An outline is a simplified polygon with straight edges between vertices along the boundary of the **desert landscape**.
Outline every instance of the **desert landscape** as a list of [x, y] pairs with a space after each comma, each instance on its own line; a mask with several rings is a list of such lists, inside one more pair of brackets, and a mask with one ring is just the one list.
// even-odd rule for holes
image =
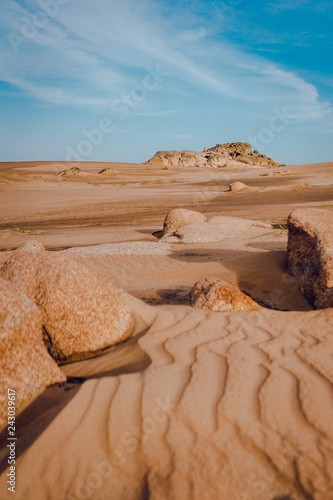
[[[333, 162], [298, 165], [282, 165], [244, 143], [227, 143], [195, 151], [159, 151], [144, 163], [72, 162], [0, 162], [0, 287], [1, 291], [0, 342], [1, 367], [0, 428], [0, 497], [13, 498], [7, 481], [14, 480], [16, 498], [27, 500], [204, 500], [333, 500]], [[7, 387], [16, 391], [15, 470], [9, 466], [7, 407]]]

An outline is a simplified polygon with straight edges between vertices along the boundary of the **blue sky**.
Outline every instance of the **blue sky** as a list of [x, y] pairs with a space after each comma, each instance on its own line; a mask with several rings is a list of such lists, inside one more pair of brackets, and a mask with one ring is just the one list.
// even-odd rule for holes
[[188, 149], [201, 150], [219, 143], [235, 141], [251, 142], [260, 151], [285, 164], [332, 161], [333, 107], [332, 28], [333, 2], [302, 0], [229, 0], [225, 2], [194, 0], [3, 0], [0, 24], [0, 126], [1, 148], [0, 161], [49, 160], [69, 160], [143, 162], [160, 149]]

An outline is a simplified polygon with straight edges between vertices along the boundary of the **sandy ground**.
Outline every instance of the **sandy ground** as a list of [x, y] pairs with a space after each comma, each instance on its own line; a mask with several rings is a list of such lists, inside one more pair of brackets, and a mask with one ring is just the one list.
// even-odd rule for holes
[[[166, 168], [133, 164], [31, 162], [0, 164], [0, 262], [5, 259], [6, 253], [27, 240], [36, 239], [55, 252], [78, 247], [72, 255], [130, 294], [127, 300], [137, 319], [136, 331], [130, 340], [97, 358], [61, 367], [70, 378], [66, 386], [49, 388], [20, 415], [18, 425], [17, 499], [126, 499], [318, 500], [333, 500], [333, 400], [332, 396], [333, 310], [313, 311], [299, 291], [296, 280], [288, 274], [286, 266], [287, 233], [284, 229], [287, 216], [294, 208], [318, 206], [333, 210], [333, 163], [281, 167], [276, 169], [245, 167], [239, 170]], [[254, 227], [242, 237], [206, 244], [163, 244], [152, 234], [161, 229], [166, 212], [175, 207], [197, 210], [207, 215], [228, 215], [275, 223], [274, 230]], [[189, 307], [188, 294], [194, 283], [211, 274], [239, 287], [265, 308], [247, 313], [213, 313], [197, 311]], [[2, 432], [0, 459], [0, 498], [12, 498], [6, 491], [6, 459], [5, 436]], [[236, 194], [228, 192], [229, 183], [243, 181], [250, 189]], [[58, 173], [75, 166], [83, 170], [75, 175]], [[109, 173], [99, 174], [106, 167]]]

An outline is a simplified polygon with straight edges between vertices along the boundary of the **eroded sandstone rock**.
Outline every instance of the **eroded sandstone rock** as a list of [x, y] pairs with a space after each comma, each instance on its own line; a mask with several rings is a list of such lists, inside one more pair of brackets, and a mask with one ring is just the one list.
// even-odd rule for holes
[[130, 312], [121, 295], [120, 291], [104, 280], [84, 265], [65, 255], [54, 252], [45, 252], [42, 247], [37, 245], [25, 244], [10, 255], [0, 270], [0, 275], [15, 284], [19, 290], [28, 295], [41, 308], [44, 330], [44, 339], [52, 356], [58, 361], [68, 361], [86, 358], [107, 347], [116, 344], [129, 336], [133, 327], [133, 320]]
[[231, 192], [239, 192], [247, 189], [249, 187], [245, 184], [237, 181], [230, 184], [229, 188]]
[[248, 296], [235, 287], [215, 277], [209, 277], [195, 284], [190, 293], [190, 302], [192, 306], [198, 309], [203, 309], [218, 312], [236, 312], [257, 310], [262, 308]]
[[15, 286], [0, 277], [0, 429], [7, 424], [8, 396], [8, 389], [15, 390], [15, 405], [17, 413], [25, 403], [39, 395], [47, 386], [65, 381], [66, 377], [48, 353], [42, 338], [42, 313], [33, 301], [24, 294], [17, 290]]
[[190, 224], [201, 223], [207, 220], [205, 216], [199, 212], [190, 210], [182, 209], [172, 209], [167, 215], [164, 222], [163, 233], [165, 234], [176, 231], [179, 228]]
[[206, 243], [220, 241], [225, 240], [223, 239], [239, 236], [243, 234], [257, 226], [267, 229], [271, 229], [272, 228], [271, 224], [236, 217], [224, 216], [215, 216], [201, 223], [191, 224], [180, 227], [173, 233], [166, 234], [163, 238], [164, 241], [171, 243], [184, 243], [188, 244], [199, 243]]
[[329, 210], [309, 208], [311, 209], [300, 209], [291, 213], [288, 220], [288, 250], [287, 254], [288, 266], [291, 274], [297, 277], [302, 292], [310, 303], [316, 309], [333, 307], [333, 212]]

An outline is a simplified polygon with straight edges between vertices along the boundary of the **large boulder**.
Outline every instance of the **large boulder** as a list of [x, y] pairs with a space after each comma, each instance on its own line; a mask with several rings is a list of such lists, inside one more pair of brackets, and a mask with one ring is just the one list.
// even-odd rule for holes
[[215, 216], [204, 222], [182, 226], [174, 232], [172, 236], [167, 234], [163, 239], [171, 243], [185, 243], [189, 244], [214, 242], [242, 235], [257, 226], [267, 229], [271, 229], [272, 225], [265, 223], [236, 217], [224, 216]]
[[248, 189], [248, 186], [241, 182], [237, 181], [232, 183], [229, 185], [229, 190], [234, 193], [237, 192], [239, 192]]
[[28, 295], [41, 309], [43, 318], [44, 334], [44, 339], [52, 356], [59, 362], [70, 361], [87, 358], [107, 347], [122, 341], [130, 335], [134, 327], [132, 316], [122, 297], [121, 292], [84, 265], [65, 255], [55, 252], [46, 252], [41, 248], [28, 246], [24, 244], [10, 255], [0, 270], [0, 275], [14, 283], [20, 290]]
[[219, 278], [212, 277], [203, 280], [195, 284], [190, 293], [190, 302], [192, 306], [198, 309], [210, 310], [216, 312], [234, 312], [249, 311], [261, 309], [259, 305], [248, 296], [235, 287], [219, 279]]
[[329, 307], [333, 307], [333, 212], [329, 210], [319, 209], [300, 209], [291, 213], [288, 220], [288, 248], [287, 257], [289, 270], [293, 276], [297, 277], [301, 291], [305, 296], [311, 305], [316, 309], [320, 309]]
[[9, 281], [13, 284], [30, 299], [34, 301], [38, 292], [39, 284], [39, 279], [38, 275], [39, 271], [42, 267], [42, 260], [46, 251], [43, 245], [36, 241], [24, 242], [15, 252], [8, 252], [6, 259], [0, 264], [0, 276]]
[[164, 234], [171, 233], [175, 231], [179, 228], [188, 225], [192, 224], [201, 223], [207, 220], [205, 216], [199, 212], [190, 210], [182, 209], [174, 209], [169, 212], [165, 218], [164, 223], [163, 232]]
[[15, 390], [16, 411], [20, 410], [27, 402], [36, 397], [48, 386], [52, 384], [64, 382], [66, 377], [48, 353], [42, 339], [42, 314], [34, 302], [16, 289], [14, 285], [0, 277], [0, 399], [0, 429], [7, 425], [8, 397], [8, 389]]

